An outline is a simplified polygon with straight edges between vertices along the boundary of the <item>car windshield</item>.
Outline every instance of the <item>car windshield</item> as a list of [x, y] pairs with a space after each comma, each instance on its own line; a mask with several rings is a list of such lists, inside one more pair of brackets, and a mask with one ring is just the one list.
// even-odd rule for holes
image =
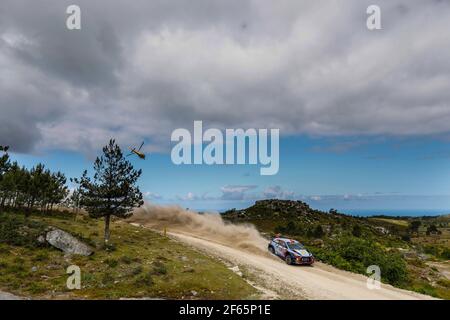
[[300, 250], [304, 249], [303, 245], [302, 245], [299, 243], [288, 243], [288, 245], [289, 249], [294, 250]]

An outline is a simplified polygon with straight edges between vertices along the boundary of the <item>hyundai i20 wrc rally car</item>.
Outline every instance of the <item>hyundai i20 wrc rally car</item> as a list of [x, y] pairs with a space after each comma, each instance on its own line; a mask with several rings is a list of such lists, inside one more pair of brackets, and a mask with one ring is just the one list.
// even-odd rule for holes
[[268, 245], [268, 249], [271, 253], [276, 255], [284, 259], [286, 263], [290, 265], [294, 264], [301, 265], [312, 265], [314, 262], [314, 258], [312, 254], [307, 250], [306, 250], [302, 244], [295, 240], [284, 238], [278, 237], [274, 237]]

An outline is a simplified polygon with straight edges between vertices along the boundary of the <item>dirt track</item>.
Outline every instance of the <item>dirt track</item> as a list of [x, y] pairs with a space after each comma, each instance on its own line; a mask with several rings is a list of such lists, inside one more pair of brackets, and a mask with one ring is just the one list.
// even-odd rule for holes
[[163, 207], [152, 205], [147, 205], [135, 211], [135, 215], [128, 222], [161, 231], [168, 230], [170, 236], [204, 251], [246, 271], [257, 286], [263, 288], [267, 298], [300, 299], [431, 299], [431, 297], [395, 288], [388, 285], [382, 285], [380, 289], [367, 289], [367, 278], [361, 275], [339, 270], [330, 266], [318, 263], [311, 267], [289, 266], [280, 259], [268, 253], [267, 246], [268, 240], [261, 236], [252, 224], [234, 224], [225, 222], [219, 214], [200, 214], [174, 206]]
[[293, 298], [316, 299], [403, 299], [432, 299], [431, 297], [400, 289], [385, 284], [379, 289], [369, 290], [366, 285], [366, 277], [348, 272], [342, 271], [317, 262], [314, 267], [292, 266], [287, 265], [280, 259], [273, 257], [269, 254], [265, 255], [254, 254], [215, 242], [210, 239], [206, 239], [196, 236], [177, 232], [169, 234], [178, 240], [210, 253], [234, 264], [251, 270], [259, 274], [264, 281], [264, 286], [271, 291], [284, 292], [284, 297]]

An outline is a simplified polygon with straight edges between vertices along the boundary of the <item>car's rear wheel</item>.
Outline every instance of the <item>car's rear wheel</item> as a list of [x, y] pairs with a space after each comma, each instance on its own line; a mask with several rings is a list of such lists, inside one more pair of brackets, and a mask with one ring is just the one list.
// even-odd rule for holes
[[269, 248], [269, 252], [273, 254], [275, 254], [275, 251], [273, 247], [271, 245]]
[[285, 258], [285, 260], [288, 265], [292, 265], [293, 263], [292, 257], [288, 254]]

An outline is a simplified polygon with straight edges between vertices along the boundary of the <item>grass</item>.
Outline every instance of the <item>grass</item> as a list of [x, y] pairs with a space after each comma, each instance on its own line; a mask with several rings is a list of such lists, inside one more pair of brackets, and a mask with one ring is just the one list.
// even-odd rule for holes
[[[102, 244], [102, 235], [103, 225], [101, 221], [82, 216], [75, 221], [71, 218], [60, 216], [44, 216], [34, 215], [27, 219], [21, 214], [0, 214], [0, 225], [5, 227], [12, 218], [16, 226], [35, 224], [40, 230], [32, 230], [30, 238], [23, 234], [27, 240], [21, 244], [0, 242], [0, 288], [5, 291], [34, 298], [93, 299], [142, 298], [146, 297], [176, 299], [235, 299], [258, 298], [258, 292], [243, 279], [231, 271], [223, 264], [195, 250], [147, 229], [136, 227], [123, 222], [113, 222], [111, 226], [113, 250], [104, 250]], [[66, 256], [60, 251], [49, 246], [41, 247], [31, 240], [48, 225], [63, 229], [84, 240], [95, 247], [95, 254], [89, 257], [77, 256]], [[81, 290], [69, 290], [66, 286], [67, 277], [66, 270], [69, 265], [78, 265], [81, 270]]]
[[384, 222], [390, 224], [391, 224], [402, 227], [408, 227], [409, 225], [408, 221], [404, 220], [395, 219], [385, 218], [371, 218], [368, 220]]

